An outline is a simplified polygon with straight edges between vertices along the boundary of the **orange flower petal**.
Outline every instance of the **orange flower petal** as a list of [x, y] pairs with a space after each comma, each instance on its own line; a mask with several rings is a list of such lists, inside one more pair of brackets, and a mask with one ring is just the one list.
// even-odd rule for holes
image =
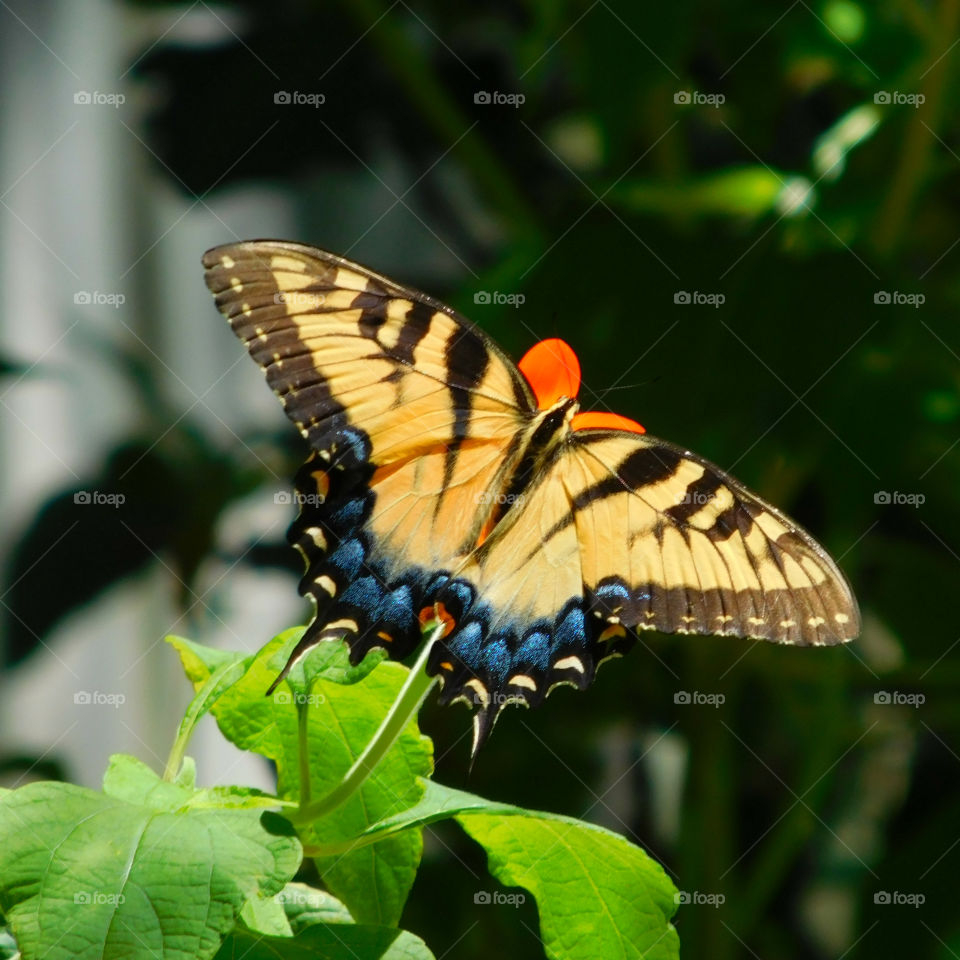
[[578, 412], [572, 419], [570, 427], [574, 430], [603, 429], [613, 429], [643, 434], [647, 431], [642, 425], [631, 419], [617, 414], [593, 411]]
[[520, 370], [530, 385], [536, 397], [539, 409], [548, 409], [563, 397], [574, 398], [578, 395], [580, 384], [580, 367], [578, 359], [572, 348], [562, 340], [554, 338], [541, 341], [528, 350], [518, 364]]

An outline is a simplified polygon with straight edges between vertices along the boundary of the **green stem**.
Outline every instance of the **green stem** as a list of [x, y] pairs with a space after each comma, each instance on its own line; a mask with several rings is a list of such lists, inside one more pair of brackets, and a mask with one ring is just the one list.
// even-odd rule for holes
[[222, 693], [240, 678], [246, 670], [247, 665], [245, 661], [226, 662], [212, 672], [188, 705], [167, 759], [163, 779], [168, 782], [172, 782], [180, 770], [185, 752], [197, 723], [211, 708]]
[[373, 737], [337, 786], [322, 799], [312, 804], [304, 803], [291, 819], [294, 823], [304, 824], [324, 816], [342, 804], [354, 794], [373, 771], [379, 762], [392, 747], [409, 722], [417, 713], [423, 701], [438, 678], [426, 675], [425, 667], [432, 645], [442, 634], [445, 625], [439, 622], [428, 637], [399, 694]]
[[309, 697], [303, 702], [297, 699], [298, 729], [299, 792], [300, 809], [309, 805], [311, 797], [311, 788], [309, 750]]

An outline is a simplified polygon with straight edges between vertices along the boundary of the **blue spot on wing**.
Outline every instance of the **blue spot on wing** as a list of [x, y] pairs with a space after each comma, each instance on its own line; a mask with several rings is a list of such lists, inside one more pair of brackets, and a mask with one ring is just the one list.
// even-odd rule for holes
[[357, 576], [364, 561], [365, 552], [362, 544], [357, 538], [343, 541], [330, 556], [329, 564], [337, 570], [345, 579], [352, 580]]
[[549, 633], [538, 631], [527, 636], [523, 641], [516, 655], [516, 661], [518, 666], [528, 671], [545, 671], [549, 668], [551, 647]]

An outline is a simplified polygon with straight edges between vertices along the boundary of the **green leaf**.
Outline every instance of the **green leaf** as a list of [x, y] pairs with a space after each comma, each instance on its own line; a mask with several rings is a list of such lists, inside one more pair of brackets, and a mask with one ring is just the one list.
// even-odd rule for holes
[[[176, 813], [156, 809], [164, 796], [177, 803], [182, 796], [149, 787], [147, 774], [128, 758], [116, 758], [106, 778], [116, 792], [143, 796], [151, 805], [133, 803], [68, 784], [35, 782], [0, 799], [0, 904], [26, 957], [53, 959], [154, 957], [166, 960], [195, 960], [212, 956], [250, 898], [276, 894], [298, 869], [302, 850], [287, 821], [272, 813], [241, 810], [198, 810]], [[172, 792], [184, 789], [167, 783]]]
[[[525, 887], [537, 898], [543, 942], [548, 956], [560, 960], [638, 958], [673, 960], [678, 956], [678, 939], [670, 919], [676, 909], [676, 890], [662, 868], [642, 850], [619, 835], [600, 827], [556, 814], [535, 812], [489, 800], [429, 781], [419, 804], [370, 828], [360, 841], [368, 841], [452, 816], [488, 852], [490, 872], [505, 885]], [[486, 895], [493, 901], [494, 891], [477, 891], [477, 896]]]
[[226, 664], [252, 661], [253, 655], [230, 651], [225, 651], [203, 645], [175, 635], [170, 635], [165, 638], [166, 642], [175, 648], [180, 656], [185, 672], [192, 683], [199, 688], [217, 668]]
[[[350, 685], [358, 682], [368, 675], [377, 665], [387, 657], [386, 651], [379, 647], [372, 649], [357, 666], [350, 663], [348, 645], [342, 641], [329, 641], [317, 645], [291, 670], [290, 679], [297, 677], [301, 678], [306, 686], [318, 678], [341, 684]], [[299, 640], [303, 630], [298, 628], [295, 638]], [[281, 667], [286, 661], [284, 657]]]
[[347, 907], [326, 891], [302, 883], [290, 882], [274, 897], [250, 899], [244, 907], [241, 918], [248, 928], [270, 936], [291, 937], [312, 925], [322, 923], [353, 924], [353, 919]]
[[279, 937], [293, 937], [293, 932], [282, 904], [274, 897], [262, 897], [258, 896], [251, 898], [245, 903], [241, 912], [241, 919], [246, 928], [266, 936]]
[[243, 809], [296, 808], [296, 803], [264, 792], [256, 788], [231, 785], [200, 789], [194, 792], [189, 802], [190, 808], [218, 808]]
[[274, 898], [282, 904], [291, 927], [295, 933], [311, 925], [318, 923], [353, 923], [353, 918], [344, 904], [327, 892], [302, 883], [290, 882]]
[[[679, 955], [679, 939], [669, 919], [676, 910], [674, 888], [662, 868], [642, 850], [616, 834], [590, 824], [543, 814], [522, 816], [470, 812], [455, 818], [471, 837], [487, 849], [489, 870], [503, 885], [524, 887], [537, 898], [542, 940], [547, 956], [559, 960], [594, 960], [597, 956], [609, 960], [676, 960]], [[485, 891], [485, 903], [495, 902], [495, 892]]]
[[[401, 664], [386, 662], [350, 686], [318, 676], [307, 701], [312, 798], [321, 798], [335, 787], [374, 734], [401, 687], [408, 671]], [[225, 737], [242, 749], [253, 750], [277, 763], [279, 795], [287, 799], [299, 798], [297, 707], [290, 689], [283, 684], [269, 697], [264, 696], [281, 663], [301, 633], [300, 629], [283, 633], [256, 655], [243, 677], [220, 698], [212, 710]], [[422, 837], [415, 829], [389, 838], [385, 842], [341, 856], [320, 858], [316, 863], [328, 888], [345, 902], [358, 923], [396, 925], [415, 877], [422, 849]], [[432, 746], [412, 722], [354, 797], [304, 831], [309, 843], [337, 844], [357, 836], [373, 824], [418, 802], [424, 790], [419, 778], [432, 770]]]
[[754, 217], [769, 213], [775, 206], [790, 178], [766, 167], [757, 165], [731, 168], [707, 175], [695, 180], [672, 185], [661, 180], [626, 180], [609, 191], [610, 198], [632, 212], [686, 216], [690, 217], [708, 215], [719, 216]]
[[264, 937], [239, 927], [227, 938], [217, 956], [217, 960], [277, 960], [278, 956], [288, 960], [433, 960], [433, 955], [421, 939], [409, 932], [386, 926], [343, 924], [317, 924], [307, 928], [295, 938]]
[[188, 804], [195, 791], [179, 784], [166, 782], [158, 778], [157, 774], [144, 762], [133, 756], [120, 754], [111, 756], [108, 767], [103, 779], [104, 794], [129, 803], [140, 804], [157, 810], [174, 811]]

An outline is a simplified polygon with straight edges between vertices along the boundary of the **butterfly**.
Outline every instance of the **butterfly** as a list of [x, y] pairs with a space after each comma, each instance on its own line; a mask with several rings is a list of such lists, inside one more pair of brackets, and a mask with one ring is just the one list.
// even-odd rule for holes
[[440, 620], [444, 632], [431, 651], [426, 670], [441, 679], [441, 701], [474, 704], [474, 756], [509, 701], [535, 706], [557, 685], [589, 686], [601, 661], [628, 651], [642, 629], [667, 633], [732, 635], [797, 645], [830, 645], [851, 640], [861, 629], [857, 602], [837, 565], [807, 532], [719, 468], [686, 449], [647, 435], [641, 424], [620, 415], [579, 410], [580, 369], [575, 352], [560, 339], [543, 340], [516, 364], [481, 330], [440, 302], [331, 253], [289, 242], [259, 240], [219, 246], [204, 254], [205, 280], [223, 313], [312, 450], [294, 480], [300, 509], [288, 536], [307, 564], [299, 591], [315, 601], [316, 614], [276, 683], [307, 650], [326, 639], [343, 639], [355, 664], [375, 646], [402, 660], [420, 643], [424, 624]]

